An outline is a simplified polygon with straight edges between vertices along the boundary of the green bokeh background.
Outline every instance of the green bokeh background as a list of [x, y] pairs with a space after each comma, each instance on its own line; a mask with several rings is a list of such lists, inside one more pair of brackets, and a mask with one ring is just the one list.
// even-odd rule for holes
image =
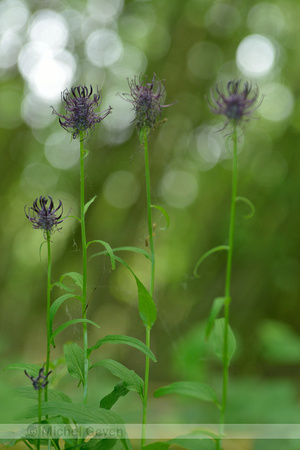
[[[2, 27], [0, 73], [0, 197], [2, 216], [0, 224], [0, 337], [1, 367], [13, 362], [41, 363], [45, 360], [46, 251], [44, 246], [41, 262], [38, 251], [43, 238], [41, 231], [33, 230], [23, 212], [25, 206], [41, 195], [51, 195], [56, 202], [61, 199], [67, 212], [79, 214], [79, 168], [78, 161], [79, 143], [64, 135], [49, 105], [60, 109], [60, 91], [76, 84], [98, 85], [103, 95], [103, 109], [111, 105], [114, 112], [98, 126], [86, 143], [89, 153], [86, 163], [86, 199], [98, 195], [87, 215], [87, 240], [103, 239], [113, 247], [132, 245], [144, 248], [147, 235], [147, 219], [143, 154], [133, 126], [130, 104], [122, 101], [118, 93], [128, 91], [126, 78], [146, 74], [166, 80], [166, 104], [178, 102], [162, 112], [167, 121], [156, 129], [149, 142], [150, 163], [153, 203], [162, 205], [170, 216], [170, 227], [164, 231], [164, 216], [154, 210], [157, 265], [155, 296], [159, 316], [152, 332], [152, 348], [159, 362], [151, 366], [150, 397], [156, 388], [173, 381], [186, 379], [208, 381], [220, 392], [220, 367], [203, 340], [203, 327], [214, 298], [223, 295], [225, 276], [225, 254], [216, 252], [199, 267], [199, 279], [193, 277], [193, 269], [200, 256], [212, 247], [226, 243], [228, 231], [231, 181], [231, 160], [224, 147], [226, 132], [216, 133], [224, 124], [208, 110], [206, 99], [215, 83], [235, 78], [248, 79], [258, 86], [265, 100], [239, 138], [239, 195], [249, 198], [256, 208], [254, 217], [246, 221], [247, 206], [238, 202], [232, 277], [231, 325], [237, 337], [238, 347], [230, 372], [228, 420], [234, 422], [298, 423], [300, 415], [299, 400], [300, 329], [299, 318], [299, 143], [300, 121], [299, 94], [300, 4], [297, 0], [260, 2], [251, 0], [238, 1], [184, 0], [126, 1], [20, 1], [0, 1]], [[121, 266], [112, 273], [108, 257], [98, 257], [88, 262], [88, 295], [93, 295], [87, 315], [101, 326], [101, 331], [90, 330], [89, 343], [107, 334], [126, 334], [144, 340], [144, 330], [137, 310], [137, 292], [133, 277]], [[32, 31], [42, 13], [49, 17], [56, 13], [69, 31], [63, 48], [52, 49], [54, 56], [68, 64], [68, 56], [58, 54], [64, 50], [71, 54], [75, 63], [69, 85], [64, 86], [51, 98], [56, 72], [46, 82], [30, 72], [29, 44], [39, 44], [47, 30]], [[212, 406], [185, 399], [168, 397], [150, 400], [149, 421], [213, 422], [219, 418]], [[62, 231], [53, 235], [53, 281], [66, 271], [80, 271], [80, 231], [75, 219], [70, 217], [64, 222]], [[238, 64], [237, 51], [243, 39], [251, 35], [264, 36], [274, 50], [274, 64], [265, 74], [248, 73]], [[101, 30], [111, 30], [123, 49], [115, 61], [102, 63], [96, 48], [94, 60], [86, 50], [90, 34]], [[111, 348], [99, 349], [94, 358], [115, 358], [143, 377], [144, 357], [129, 348]], [[90, 403], [95, 403], [113, 387], [116, 381], [101, 369], [91, 375]], [[139, 421], [141, 416], [139, 401], [132, 392], [115, 407], [129, 421]], [[123, 253], [123, 257], [148, 287], [150, 266], [141, 256]], [[81, 330], [79, 326], [60, 334], [52, 358], [62, 357], [62, 345], [67, 341], [81, 343]], [[70, 300], [57, 317], [57, 323], [80, 316], [80, 306]], [[57, 386], [80, 398], [81, 392], [71, 378], [62, 371]], [[26, 385], [28, 380], [20, 373], [4, 372], [3, 379], [11, 385]], [[254, 60], [250, 51], [243, 56], [247, 64]], [[57, 35], [51, 28], [50, 41]], [[54, 290], [53, 298], [61, 294]]]

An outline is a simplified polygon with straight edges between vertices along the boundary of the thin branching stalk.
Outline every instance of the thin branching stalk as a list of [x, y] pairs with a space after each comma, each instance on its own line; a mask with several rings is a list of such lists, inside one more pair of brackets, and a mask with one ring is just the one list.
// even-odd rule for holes
[[[147, 202], [148, 220], [149, 243], [150, 245], [151, 267], [151, 271], [150, 294], [153, 298], [154, 287], [155, 269], [155, 254], [153, 234], [152, 216], [151, 205], [151, 195], [150, 174], [148, 152], [148, 137], [147, 132], [144, 128], [141, 133], [141, 141], [144, 147], [145, 163], [146, 187]], [[150, 361], [148, 356], [146, 356], [145, 365], [144, 389], [143, 408], [142, 431], [142, 447], [145, 443], [146, 426], [147, 418], [147, 405], [148, 395], [149, 375], [149, 371]], [[150, 350], [150, 330], [147, 326], [146, 331], [146, 345]]]
[[[234, 239], [235, 223], [236, 200], [237, 194], [238, 171], [237, 162], [237, 128], [235, 123], [232, 137], [233, 145], [232, 170], [232, 180], [231, 203], [230, 218], [229, 233], [227, 259], [225, 288], [225, 298], [224, 317], [225, 321], [224, 332], [223, 365], [223, 378], [222, 401], [221, 406], [220, 429], [220, 435], [224, 434], [225, 415], [227, 404], [228, 374], [228, 339], [229, 317], [231, 294], [230, 296], [231, 286], [232, 260]], [[220, 449], [221, 441], [217, 441], [217, 449]]]
[[[50, 359], [51, 330], [50, 317], [51, 295], [51, 236], [49, 231], [48, 230], [46, 235], [47, 239], [47, 254], [48, 258], [47, 275], [47, 314], [46, 318], [47, 326], [47, 345], [46, 366], [46, 375], [49, 371]], [[46, 385], [45, 388], [45, 402], [49, 401], [48, 400], [48, 385]]]
[[[85, 228], [84, 199], [84, 164], [85, 152], [83, 146], [83, 136], [81, 131], [80, 140], [80, 211], [81, 227], [82, 249], [82, 317], [86, 320], [87, 293], [87, 253], [86, 232]], [[87, 323], [83, 321], [83, 345], [85, 362], [84, 363], [84, 370], [83, 393], [83, 402], [87, 404], [88, 386], [88, 358], [87, 354], [88, 344]]]

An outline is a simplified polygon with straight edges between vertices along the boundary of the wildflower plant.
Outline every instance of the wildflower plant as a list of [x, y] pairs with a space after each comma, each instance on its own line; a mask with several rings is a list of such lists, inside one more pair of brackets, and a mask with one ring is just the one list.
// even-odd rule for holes
[[[165, 82], [156, 79], [156, 75], [154, 74], [151, 82], [148, 82], [147, 78], [143, 81], [136, 76], [131, 80], [128, 79], [128, 84], [130, 89], [130, 93], [123, 93], [122, 98], [131, 103], [135, 115], [134, 121], [138, 134], [141, 145], [144, 151], [145, 167], [146, 192], [147, 202], [148, 227], [150, 250], [149, 258], [151, 263], [150, 288], [148, 292], [144, 290], [144, 294], [139, 299], [139, 309], [141, 318], [146, 329], [146, 346], [150, 351], [150, 331], [156, 320], [157, 313], [155, 304], [153, 300], [155, 280], [155, 256], [154, 237], [152, 215], [152, 208], [155, 208], [162, 212], [168, 223], [169, 219], [167, 213], [161, 206], [152, 204], [151, 199], [151, 193], [150, 174], [148, 150], [148, 142], [149, 136], [157, 125], [157, 118], [160, 117], [163, 109], [172, 105], [164, 105], [165, 91]], [[147, 419], [147, 408], [149, 375], [150, 361], [149, 356], [146, 356], [145, 367], [144, 388], [142, 434], [142, 447], [145, 443], [145, 430]]]

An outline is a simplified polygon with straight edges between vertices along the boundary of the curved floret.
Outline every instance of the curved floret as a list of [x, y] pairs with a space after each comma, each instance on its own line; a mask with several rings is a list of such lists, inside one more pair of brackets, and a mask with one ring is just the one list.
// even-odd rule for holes
[[259, 90], [257, 86], [253, 89], [252, 84], [246, 81], [242, 87], [241, 84], [241, 80], [233, 80], [228, 82], [225, 94], [222, 85], [216, 85], [215, 90], [211, 89], [211, 101], [209, 105], [211, 112], [218, 115], [224, 115], [226, 118], [224, 128], [231, 122], [238, 124], [242, 122], [249, 121], [253, 113], [260, 105], [263, 99], [263, 96], [257, 105], [256, 103], [259, 97]]
[[24, 371], [25, 375], [32, 380], [32, 384], [35, 390], [39, 390], [45, 388], [45, 387], [49, 382], [47, 379], [50, 374], [53, 372], [51, 371], [49, 371], [46, 375], [44, 372], [44, 365], [39, 371], [39, 375], [35, 378], [27, 373], [25, 369]]
[[145, 81], [141, 81], [141, 79], [136, 76], [131, 80], [128, 79], [128, 84], [130, 89], [130, 93], [123, 93], [121, 97], [132, 104], [135, 115], [134, 121], [139, 132], [144, 129], [149, 133], [155, 126], [157, 117], [161, 115], [162, 109], [172, 105], [163, 105], [165, 94], [165, 81], [156, 80], [156, 74], [154, 74], [151, 82], [148, 82], [146, 77]]
[[62, 93], [62, 102], [66, 111], [66, 115], [59, 114], [52, 106], [52, 114], [59, 116], [59, 124], [68, 132], [72, 133], [73, 139], [75, 139], [81, 134], [81, 138], [83, 139], [87, 137], [89, 131], [95, 129], [95, 124], [99, 123], [113, 111], [111, 106], [106, 110], [96, 113], [94, 110], [100, 106], [102, 99], [101, 93], [97, 87], [97, 92], [93, 93], [92, 85], [88, 90], [87, 86], [80, 85], [72, 88], [70, 93], [66, 88]]
[[56, 227], [66, 219], [62, 218], [63, 208], [61, 200], [59, 200], [59, 204], [57, 208], [54, 208], [54, 204], [51, 197], [45, 197], [41, 196], [35, 200], [32, 207], [27, 207], [27, 204], [24, 209], [26, 217], [29, 219], [35, 229], [43, 229], [45, 239], [47, 239], [47, 233], [53, 234], [56, 228], [59, 231], [61, 228]]

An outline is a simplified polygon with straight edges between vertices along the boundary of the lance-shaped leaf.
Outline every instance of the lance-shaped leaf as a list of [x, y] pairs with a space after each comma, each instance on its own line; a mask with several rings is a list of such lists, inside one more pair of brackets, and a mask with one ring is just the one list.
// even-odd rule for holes
[[167, 386], [162, 387], [155, 391], [154, 394], [155, 397], [158, 397], [169, 394], [178, 394], [191, 397], [205, 401], [215, 403], [218, 407], [220, 406], [217, 397], [216, 393], [213, 388], [208, 385], [204, 383], [196, 382], [182, 381], [184, 382], [175, 382]]

